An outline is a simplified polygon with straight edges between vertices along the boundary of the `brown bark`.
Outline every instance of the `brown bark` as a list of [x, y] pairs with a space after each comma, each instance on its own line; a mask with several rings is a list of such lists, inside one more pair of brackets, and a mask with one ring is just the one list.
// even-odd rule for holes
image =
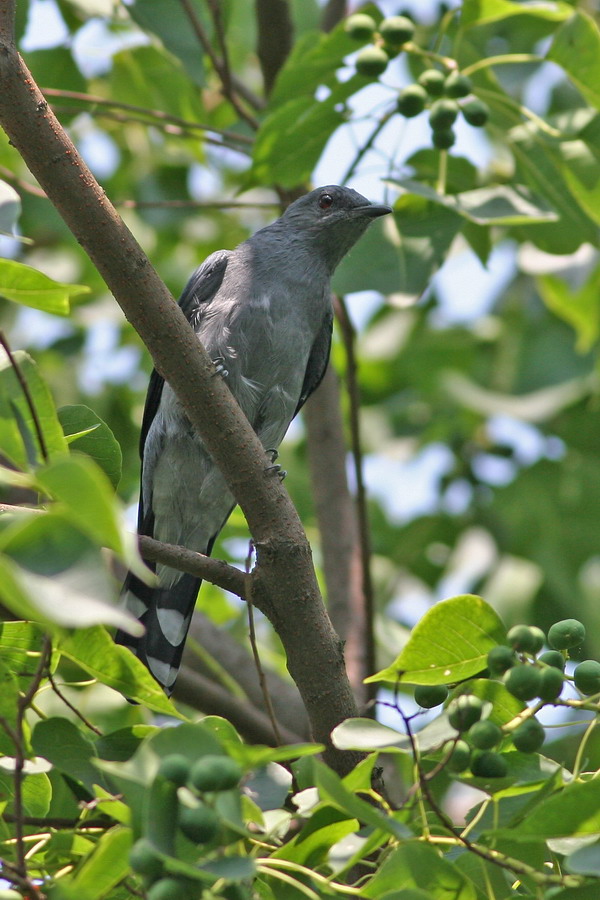
[[346, 773], [359, 758], [357, 754], [337, 752], [328, 741], [331, 730], [343, 719], [357, 714], [339, 643], [323, 607], [311, 562], [310, 549], [296, 511], [278, 478], [268, 471], [264, 450], [222, 379], [213, 377], [214, 367], [182, 313], [57, 120], [17, 52], [13, 39], [14, 0], [0, 3], [0, 124], [107, 284], [129, 320], [151, 352], [157, 370], [169, 381], [191, 422], [201, 436], [244, 511], [257, 546], [258, 563], [251, 581], [254, 603], [266, 613], [279, 633], [288, 657], [288, 667], [303, 697], [315, 739], [327, 745], [326, 760], [339, 772]]

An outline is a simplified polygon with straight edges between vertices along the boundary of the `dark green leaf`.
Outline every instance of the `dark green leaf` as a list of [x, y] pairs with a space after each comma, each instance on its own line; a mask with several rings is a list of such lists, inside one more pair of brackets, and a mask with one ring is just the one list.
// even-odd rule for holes
[[83, 405], [61, 407], [58, 411], [58, 418], [67, 437], [93, 429], [69, 442], [79, 451], [91, 457], [102, 468], [109, 478], [113, 487], [117, 487], [121, 476], [122, 460], [121, 448], [107, 424], [92, 410], [88, 407]]
[[[169, 0], [137, 0], [132, 4], [127, 6], [127, 10], [136, 23], [144, 30], [156, 35], [167, 49], [182, 62], [188, 76], [194, 84], [200, 87], [204, 85], [203, 49], [183, 4], [174, 4]], [[193, 15], [206, 27], [205, 17], [206, 13], [204, 5], [198, 0], [191, 0]]]

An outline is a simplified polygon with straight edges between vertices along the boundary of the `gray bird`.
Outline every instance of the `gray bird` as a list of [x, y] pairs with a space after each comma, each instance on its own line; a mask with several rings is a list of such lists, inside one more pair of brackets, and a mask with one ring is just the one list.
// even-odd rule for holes
[[[277, 449], [293, 419], [323, 377], [329, 359], [333, 317], [329, 280], [340, 261], [375, 219], [392, 211], [386, 206], [373, 204], [350, 188], [331, 185], [314, 190], [292, 203], [278, 220], [257, 232], [234, 250], [213, 252], [191, 277], [178, 303], [265, 447]], [[208, 555], [236, 503], [222, 475], [188, 421], [171, 388], [156, 371], [152, 372], [145, 406], [140, 443], [142, 467], [138, 533]], [[130, 573], [124, 585], [125, 606], [146, 626], [144, 636], [135, 639], [119, 630], [115, 640], [132, 648], [169, 695], [173, 689], [200, 583], [198, 578], [157, 563], [158, 586], [149, 587]]]

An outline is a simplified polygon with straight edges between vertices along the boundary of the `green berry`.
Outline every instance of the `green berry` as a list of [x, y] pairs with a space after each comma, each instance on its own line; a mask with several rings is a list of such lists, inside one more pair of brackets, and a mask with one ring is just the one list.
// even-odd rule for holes
[[507, 763], [502, 755], [490, 750], [485, 750], [474, 753], [471, 762], [471, 771], [474, 776], [482, 778], [500, 778], [506, 776], [508, 771]]
[[470, 743], [476, 748], [482, 750], [487, 750], [492, 748], [499, 744], [503, 737], [502, 731], [498, 725], [488, 720], [483, 720], [474, 724], [467, 733], [467, 737]]
[[413, 22], [405, 16], [392, 16], [383, 20], [379, 27], [379, 32], [384, 41], [395, 47], [401, 46], [412, 39], [415, 28]]
[[372, 78], [381, 75], [388, 66], [389, 58], [383, 49], [373, 46], [369, 46], [360, 51], [356, 59], [356, 68], [357, 72], [366, 77]]
[[154, 883], [147, 893], [147, 900], [181, 900], [187, 893], [187, 886], [178, 879], [171, 877], [167, 877]]
[[376, 30], [376, 24], [373, 18], [368, 15], [359, 13], [351, 16], [345, 21], [344, 29], [349, 36], [356, 41], [365, 42], [371, 40]]
[[419, 76], [418, 82], [426, 91], [431, 97], [438, 97], [442, 95], [444, 90], [445, 78], [444, 74], [440, 71], [435, 69], [428, 69]]
[[466, 76], [454, 71], [447, 76], [444, 83], [444, 92], [448, 97], [459, 98], [465, 97], [471, 93], [472, 87], [471, 80]]
[[458, 740], [455, 745], [451, 755], [448, 760], [447, 765], [450, 772], [458, 774], [466, 770], [469, 766], [471, 755], [471, 750], [468, 744], [462, 740]]
[[577, 688], [583, 693], [587, 695], [595, 694], [600, 692], [600, 663], [594, 660], [586, 660], [577, 665], [574, 671], [574, 681]]
[[487, 657], [487, 666], [492, 676], [499, 676], [504, 674], [507, 670], [515, 665], [517, 661], [513, 650], [507, 646], [499, 645], [490, 650]]
[[549, 650], [539, 655], [538, 662], [543, 663], [548, 666], [558, 669], [563, 673], [565, 666], [565, 659], [562, 653], [556, 650]]
[[512, 734], [512, 740], [516, 749], [524, 753], [533, 753], [540, 749], [545, 739], [545, 731], [542, 725], [533, 717], [522, 723]]
[[425, 107], [427, 100], [427, 94], [424, 88], [417, 84], [413, 84], [403, 89], [398, 97], [397, 106], [399, 112], [404, 116], [408, 118], [418, 115]]
[[448, 719], [451, 726], [460, 732], [466, 731], [480, 719], [483, 711], [483, 703], [477, 696], [464, 694], [453, 699], [448, 706]]
[[194, 808], [182, 808], [180, 814], [178, 823], [181, 830], [189, 840], [198, 844], [210, 842], [217, 834], [219, 823], [218, 817], [214, 810], [206, 806], [201, 806]]
[[204, 792], [229, 790], [237, 786], [242, 776], [242, 771], [236, 761], [227, 756], [207, 755], [194, 762], [190, 772], [190, 783], [199, 791]]
[[454, 123], [458, 114], [459, 108], [454, 100], [443, 98], [434, 102], [431, 107], [429, 118], [432, 129], [443, 131], [449, 129]]
[[435, 148], [441, 150], [446, 150], [451, 148], [455, 142], [455, 135], [452, 129], [437, 129], [432, 132], [432, 143]]
[[177, 785], [179, 787], [185, 785], [188, 779], [190, 770], [190, 762], [186, 757], [180, 754], [172, 754], [163, 758], [160, 763], [158, 770], [158, 774]]
[[547, 666], [540, 670], [540, 686], [538, 692], [539, 698], [547, 702], [553, 702], [560, 694], [564, 684], [562, 671], [552, 666]]
[[473, 98], [461, 104], [461, 110], [466, 121], [471, 125], [475, 127], [481, 127], [485, 125], [489, 118], [489, 107], [482, 101], [477, 98]]
[[586, 633], [584, 625], [579, 621], [575, 619], [566, 619], [553, 624], [549, 630], [548, 635], [548, 642], [553, 649], [560, 650], [565, 650], [574, 648], [579, 646], [584, 642]]
[[532, 699], [538, 695], [541, 684], [541, 674], [540, 670], [532, 665], [526, 664], [521, 664], [510, 669], [504, 676], [504, 682], [507, 689], [512, 695], [521, 700], [526, 701]]
[[414, 698], [416, 703], [423, 708], [428, 709], [441, 705], [448, 698], [448, 688], [444, 685], [417, 685], [414, 690]]
[[508, 631], [507, 638], [508, 643], [517, 651], [521, 652], [534, 653], [533, 649], [536, 643], [535, 636], [531, 628], [526, 625], [515, 625]]
[[154, 881], [160, 877], [163, 871], [163, 862], [150, 842], [146, 838], [142, 838], [135, 842], [131, 849], [129, 857], [130, 864], [133, 871], [143, 876], [150, 882]]

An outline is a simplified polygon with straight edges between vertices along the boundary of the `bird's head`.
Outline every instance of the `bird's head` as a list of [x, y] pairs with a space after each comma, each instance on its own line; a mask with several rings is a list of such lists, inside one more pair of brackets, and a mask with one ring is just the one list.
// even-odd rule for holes
[[279, 221], [283, 227], [293, 229], [296, 234], [308, 241], [313, 249], [324, 258], [331, 272], [375, 219], [393, 212], [389, 206], [373, 203], [353, 189], [336, 185], [328, 185], [311, 191], [292, 203], [287, 209]]

